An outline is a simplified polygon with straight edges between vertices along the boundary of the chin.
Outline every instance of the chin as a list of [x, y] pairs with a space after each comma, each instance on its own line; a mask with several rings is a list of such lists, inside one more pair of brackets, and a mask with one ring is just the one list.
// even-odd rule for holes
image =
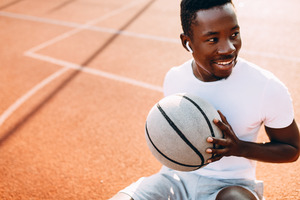
[[225, 72], [227, 73], [222, 73], [216, 74], [214, 75], [220, 79], [226, 79], [231, 76], [232, 72], [232, 70], [229, 71]]

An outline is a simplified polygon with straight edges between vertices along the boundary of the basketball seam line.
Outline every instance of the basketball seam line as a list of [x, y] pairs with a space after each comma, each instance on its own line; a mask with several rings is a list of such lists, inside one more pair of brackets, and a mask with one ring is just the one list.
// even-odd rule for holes
[[212, 137], [216, 137], [215, 136], [211, 123], [208, 118], [204, 111], [202, 110], [200, 106], [193, 101], [193, 100], [186, 96], [181, 96], [191, 102], [196, 108], [197, 106], [197, 109], [201, 112], [207, 123], [209, 127]]
[[[208, 125], [211, 132], [212, 137], [216, 137], [215, 136], [211, 123], [208, 118], [204, 111], [201, 108], [198, 104], [188, 97], [184, 95], [178, 95], [181, 96], [192, 103], [202, 114], [206, 121]], [[217, 145], [213, 144], [213, 148], [216, 148], [216, 146]], [[212, 154], [211, 158], [213, 158], [215, 155], [216, 154]]]
[[156, 148], [156, 146], [152, 140], [148, 131], [147, 124], [147, 122], [145, 128], [147, 136], [152, 145], [157, 151], [159, 153], [168, 160], [176, 164], [187, 167], [195, 167], [199, 168], [203, 166], [204, 165], [189, 165], [178, 162], [170, 158], [159, 150], [157, 146]]
[[187, 145], [191, 147], [194, 152], [200, 157], [202, 164], [201, 162], [201, 167], [204, 163], [204, 158], [202, 154], [198, 150], [184, 135], [175, 124], [167, 115], [164, 111], [159, 104], [160, 103], [157, 103], [157, 107], [161, 113], [165, 118], [168, 122], [169, 124], [175, 131], [183, 140]]

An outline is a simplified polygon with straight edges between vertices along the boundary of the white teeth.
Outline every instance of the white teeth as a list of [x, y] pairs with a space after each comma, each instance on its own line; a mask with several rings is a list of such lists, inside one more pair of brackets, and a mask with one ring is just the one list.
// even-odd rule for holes
[[233, 61], [229, 61], [227, 62], [217, 62], [217, 64], [222, 65], [227, 65], [231, 63]]

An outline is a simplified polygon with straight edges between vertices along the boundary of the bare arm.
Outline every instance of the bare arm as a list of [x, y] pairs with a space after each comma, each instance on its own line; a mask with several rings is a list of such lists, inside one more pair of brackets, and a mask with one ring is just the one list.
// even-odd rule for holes
[[220, 159], [224, 156], [238, 156], [259, 161], [266, 162], [279, 163], [292, 162], [297, 160], [299, 156], [299, 146], [300, 141], [299, 136], [299, 131], [296, 123], [294, 120], [288, 127], [280, 129], [276, 129], [265, 127], [266, 132], [269, 138], [270, 138], [270, 142], [266, 143], [261, 143], [247, 142], [239, 140], [233, 131], [230, 125], [223, 114], [219, 111], [222, 121], [214, 120], [214, 122], [223, 132], [225, 136], [225, 139], [208, 138], [207, 141], [213, 143], [223, 146], [223, 149], [208, 149], [207, 151], [208, 153], [217, 154], [217, 156], [212, 159], [211, 158], [211, 162], [216, 161]]

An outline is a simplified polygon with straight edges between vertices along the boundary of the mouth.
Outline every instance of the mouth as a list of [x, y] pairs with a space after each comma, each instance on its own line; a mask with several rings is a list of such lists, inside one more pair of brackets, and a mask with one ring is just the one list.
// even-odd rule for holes
[[231, 61], [223, 62], [215, 62], [216, 64], [221, 65], [228, 65], [232, 63], [233, 61], [232, 59]]
[[224, 60], [214, 61], [213, 64], [217, 66], [219, 69], [224, 70], [230, 70], [234, 67], [235, 63], [235, 60], [237, 59], [233, 58], [229, 60]]

